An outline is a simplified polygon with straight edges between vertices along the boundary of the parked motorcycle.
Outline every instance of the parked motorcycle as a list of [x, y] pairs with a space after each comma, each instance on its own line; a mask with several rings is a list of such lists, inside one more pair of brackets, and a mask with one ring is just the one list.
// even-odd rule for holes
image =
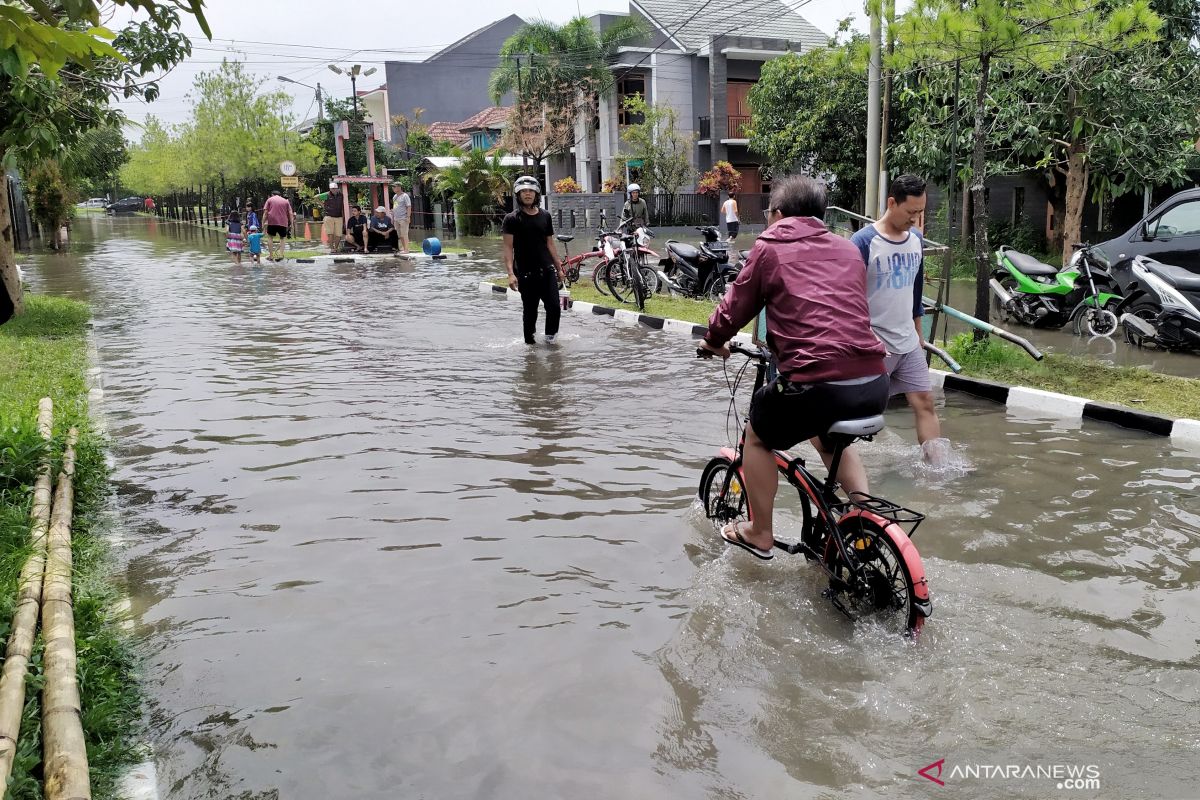
[[1184, 268], [1165, 264], [1144, 256], [1139, 255], [1120, 265], [1118, 271], [1130, 270], [1125, 283], [1127, 289], [1125, 298], [1117, 308], [1127, 341], [1139, 347], [1150, 346], [1166, 349], [1200, 349], [1200, 276]]
[[1087, 244], [1074, 244], [1075, 252], [1067, 265], [1059, 269], [1004, 245], [996, 253], [997, 267], [989, 283], [993, 296], [993, 308], [1002, 319], [1009, 319], [1038, 328], [1060, 328], [1070, 323], [1076, 335], [1111, 336], [1118, 328], [1117, 308], [1123, 298], [1116, 292], [1116, 285], [1106, 266], [1093, 255]]
[[679, 294], [692, 298], [707, 297], [714, 300], [720, 300], [729, 284], [735, 280], [741, 268], [741, 260], [731, 264], [728, 243], [721, 242], [717, 227], [708, 225], [695, 227], [704, 236], [704, 242], [698, 247], [671, 239], [666, 244], [667, 259], [660, 267], [658, 274], [663, 287], [672, 295]]

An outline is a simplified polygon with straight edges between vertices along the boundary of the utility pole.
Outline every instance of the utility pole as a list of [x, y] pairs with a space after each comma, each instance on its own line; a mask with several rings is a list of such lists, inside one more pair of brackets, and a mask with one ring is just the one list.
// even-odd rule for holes
[[881, 43], [882, 33], [880, 0], [869, 0], [871, 17], [870, 28], [870, 56], [868, 80], [868, 108], [866, 158], [866, 193], [864, 215], [874, 218], [878, 215], [881, 141]]
[[[881, 215], [886, 209], [886, 203], [889, 189], [888, 172], [888, 154], [890, 139], [890, 110], [893, 88], [893, 75], [890, 67], [883, 77], [880, 135], [880, 154], [878, 196], [877, 206]], [[894, 32], [895, 10], [895, 0], [884, 0], [884, 13], [887, 29], [887, 54], [890, 58], [894, 53], [895, 41]]]
[[320, 84], [319, 81], [316, 85], [316, 97], [318, 116], [318, 121], [324, 121], [324, 101]]

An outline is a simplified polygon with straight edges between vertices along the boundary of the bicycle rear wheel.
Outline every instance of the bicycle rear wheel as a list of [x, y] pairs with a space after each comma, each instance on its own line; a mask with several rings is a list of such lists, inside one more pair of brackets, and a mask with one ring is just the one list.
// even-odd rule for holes
[[606, 284], [611, 295], [621, 303], [629, 303], [633, 299], [634, 293], [633, 286], [628, 274], [624, 263], [620, 260], [615, 260], [608, 264], [605, 276]]
[[698, 493], [707, 517], [720, 525], [735, 521], [749, 520], [748, 503], [740, 475], [733, 468], [728, 458], [718, 457], [710, 461], [702, 473]]
[[607, 275], [608, 262], [603, 259], [599, 259], [594, 267], [592, 275], [592, 281], [594, 286], [599, 293], [605, 296], [611, 296], [607, 286], [606, 273]]
[[[878, 523], [871, 519], [856, 515], [845, 517], [839, 521], [837, 531], [853, 564], [847, 562], [831, 536], [826, 542], [825, 563], [832, 574], [829, 588], [833, 599], [856, 619], [867, 618], [875, 619], [888, 629], [908, 636], [916, 636], [923, 625], [924, 617], [918, 610], [914, 584], [902, 555], [891, 538]], [[861, 568], [861, 581], [856, 576], [857, 568]]]

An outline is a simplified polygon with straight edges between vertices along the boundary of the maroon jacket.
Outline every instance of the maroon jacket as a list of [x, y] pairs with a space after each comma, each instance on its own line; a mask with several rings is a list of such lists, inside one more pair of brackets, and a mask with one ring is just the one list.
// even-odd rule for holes
[[793, 382], [804, 383], [844, 380], [884, 373], [884, 347], [872, 331], [866, 293], [866, 276], [860, 251], [847, 240], [827, 230], [821, 221], [811, 217], [787, 217], [768, 227], [756, 242], [741, 272], [710, 319], [706, 341], [714, 347], [726, 343], [766, 305], [767, 343], [778, 359], [780, 373]]

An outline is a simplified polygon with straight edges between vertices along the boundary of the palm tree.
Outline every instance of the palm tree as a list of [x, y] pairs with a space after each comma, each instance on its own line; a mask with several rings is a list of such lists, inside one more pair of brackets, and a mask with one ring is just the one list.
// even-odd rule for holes
[[459, 229], [469, 235], [479, 235], [485, 232], [488, 226], [487, 212], [502, 202], [509, 189], [512, 177], [510, 168], [501, 166], [501, 153], [498, 151], [490, 155], [479, 149], [472, 149], [464, 155], [460, 150], [456, 152], [460, 163], [439, 169], [433, 176], [433, 191], [444, 198], [452, 195], [457, 202], [456, 213], [466, 216], [464, 222]]
[[[500, 64], [489, 79], [489, 90], [496, 103], [505, 94], [519, 90], [517, 100], [518, 116], [523, 127], [534, 129], [550, 124], [572, 123], [579, 114], [584, 114], [589, 124], [594, 119], [593, 102], [596, 97], [607, 97], [612, 93], [615, 83], [611, 68], [621, 45], [648, 35], [649, 31], [641, 20], [632, 16], [623, 18], [602, 31], [597, 31], [586, 17], [579, 16], [560, 26], [545, 20], [536, 20], [523, 26], [503, 43]], [[589, 132], [595, 127], [590, 124], [585, 127]]]

